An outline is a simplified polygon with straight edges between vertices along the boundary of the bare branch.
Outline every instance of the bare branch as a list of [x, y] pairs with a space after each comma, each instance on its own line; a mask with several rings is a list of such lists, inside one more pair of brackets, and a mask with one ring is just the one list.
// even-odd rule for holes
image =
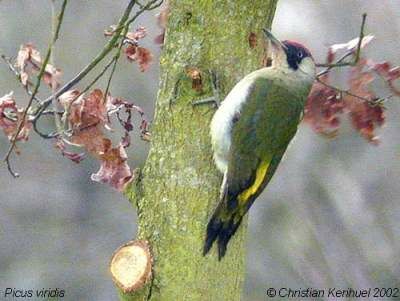
[[126, 21], [129, 17], [131, 11], [136, 1], [132, 0], [129, 3], [115, 30], [115, 34], [113, 36], [96, 57], [82, 70], [72, 79], [68, 82], [55, 93], [47, 98], [41, 103], [41, 107], [39, 109], [36, 113], [36, 119], [39, 118], [41, 113], [48, 107], [52, 100], [57, 98], [64, 93], [69, 90], [78, 83], [95, 67], [113, 50], [116, 44], [125, 25], [124, 25]]
[[[362, 16], [362, 21], [360, 31], [360, 33], [357, 46], [356, 51], [352, 49], [343, 55], [337, 62], [329, 64], [330, 63], [319, 63], [315, 65], [318, 67], [327, 67], [327, 69], [322, 71], [317, 74], [317, 78], [327, 73], [333, 68], [350, 66], [354, 66], [359, 62], [361, 53], [362, 43], [364, 36], [365, 36], [364, 31], [366, 20], [367, 15], [365, 12]], [[354, 55], [354, 60], [349, 62], [345, 62], [344, 60], [351, 55]]]

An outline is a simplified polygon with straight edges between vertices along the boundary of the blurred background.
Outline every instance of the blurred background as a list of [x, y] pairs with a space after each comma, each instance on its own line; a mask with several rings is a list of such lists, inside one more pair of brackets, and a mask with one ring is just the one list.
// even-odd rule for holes
[[[392, 287], [400, 285], [400, 163], [399, 156], [400, 108], [399, 99], [392, 99], [386, 106], [387, 123], [380, 133], [380, 146], [369, 145], [345, 120], [337, 139], [328, 140], [315, 134], [308, 125], [303, 124], [269, 187], [255, 204], [250, 213], [246, 283], [242, 300], [266, 300], [265, 290], [269, 287], [314, 288], [340, 287], [345, 288]], [[25, 288], [58, 288], [66, 290], [66, 300], [117, 300], [116, 292], [108, 273], [108, 262], [113, 251], [123, 243], [133, 238], [136, 232], [136, 211], [121, 194], [106, 186], [90, 181], [90, 174], [98, 169], [97, 162], [88, 158], [78, 165], [60, 156], [50, 143], [31, 135], [30, 143], [20, 144], [21, 156], [11, 158], [14, 167], [22, 176], [18, 179], [11, 178], [3, 164], [0, 169], [0, 290], [6, 287]], [[362, 12], [368, 12], [366, 31], [377, 38], [364, 51], [376, 61], [387, 60], [399, 66], [400, 2], [387, 0], [344, 1], [280, 0], [273, 24], [273, 31], [280, 39], [295, 39], [307, 45], [318, 62], [324, 60], [328, 45], [347, 41], [358, 36]], [[127, 1], [90, 1], [76, 0], [70, 2], [67, 9], [60, 39], [56, 47], [56, 66], [62, 68], [64, 81], [69, 79], [91, 60], [105, 42], [102, 32], [111, 24], [116, 24]], [[50, 33], [50, 0], [0, 0], [0, 51], [9, 56], [16, 56], [20, 44], [33, 42], [43, 54], [47, 46]], [[158, 65], [154, 62], [148, 72], [141, 73], [136, 64], [119, 64], [111, 92], [139, 104], [151, 120], [158, 86]], [[27, 97], [5, 64], [0, 64], [0, 97], [13, 89], [18, 104], [26, 103]], [[144, 45], [152, 50], [156, 63], [161, 49], [152, 41], [160, 32], [153, 12], [142, 17], [136, 24], [148, 28], [148, 37], [143, 40]], [[140, 166], [146, 158], [148, 146], [138, 139], [134, 139], [134, 150], [129, 153], [131, 166]], [[8, 147], [8, 140], [0, 134], [0, 157], [4, 155]], [[386, 94], [377, 87], [377, 94]], [[100, 88], [106, 84], [99, 81]]]

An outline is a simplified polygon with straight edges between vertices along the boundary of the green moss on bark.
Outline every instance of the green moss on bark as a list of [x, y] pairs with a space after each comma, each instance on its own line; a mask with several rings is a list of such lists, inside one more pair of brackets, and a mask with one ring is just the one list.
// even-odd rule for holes
[[[201, 255], [207, 221], [217, 201], [221, 176], [216, 170], [213, 163], [209, 134], [209, 123], [214, 111], [210, 105], [192, 107], [191, 102], [197, 99], [212, 96], [208, 70], [213, 70], [221, 79], [221, 98], [244, 75], [260, 67], [263, 53], [263, 43], [262, 28], [266, 26], [270, 27], [275, 11], [277, 0], [221, 0], [217, 1], [171, 0], [170, 11], [163, 54], [161, 58], [161, 78], [152, 133], [151, 148], [135, 194], [137, 202], [139, 219], [139, 228], [138, 239], [145, 239], [149, 241], [154, 255], [154, 280], [141, 291], [131, 296], [120, 294], [122, 300], [160, 300], [164, 301], [187, 300], [240, 300], [244, 274], [244, 248], [246, 223], [242, 226], [229, 245], [227, 256], [219, 263], [214, 249], [206, 258]], [[192, 82], [185, 72], [187, 67], [194, 67], [200, 70], [202, 75], [203, 93], [196, 92], [192, 87]], [[251, 32], [256, 34], [258, 42], [255, 48], [250, 47], [248, 39]]]

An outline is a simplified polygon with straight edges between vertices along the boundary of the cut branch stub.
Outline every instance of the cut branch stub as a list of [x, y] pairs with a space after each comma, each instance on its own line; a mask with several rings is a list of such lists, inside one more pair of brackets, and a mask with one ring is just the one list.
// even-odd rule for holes
[[114, 283], [125, 293], [130, 293], [140, 289], [152, 278], [152, 257], [150, 251], [148, 242], [143, 240], [131, 241], [118, 248], [113, 255], [110, 264], [110, 269]]

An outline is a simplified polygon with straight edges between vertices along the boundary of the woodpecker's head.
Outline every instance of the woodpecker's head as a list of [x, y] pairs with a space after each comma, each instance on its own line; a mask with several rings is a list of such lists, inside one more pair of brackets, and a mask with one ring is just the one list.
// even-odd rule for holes
[[302, 78], [314, 79], [315, 75], [315, 64], [312, 56], [310, 52], [306, 47], [299, 43], [293, 41], [287, 40], [282, 42], [273, 36], [269, 30], [263, 29], [267, 39], [271, 42], [272, 50], [271, 60], [272, 59], [271, 65], [276, 68], [281, 69], [283, 72], [293, 74]]

